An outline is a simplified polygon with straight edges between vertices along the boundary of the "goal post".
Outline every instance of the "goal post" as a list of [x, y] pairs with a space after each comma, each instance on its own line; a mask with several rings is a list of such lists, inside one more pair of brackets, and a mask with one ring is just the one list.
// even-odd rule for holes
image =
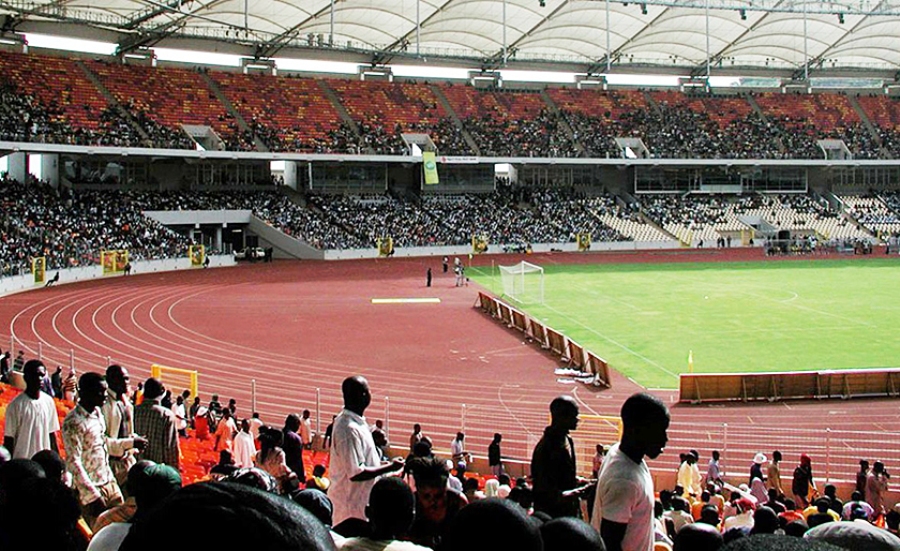
[[186, 389], [191, 391], [190, 399], [198, 396], [198, 372], [195, 370], [190, 370], [165, 366], [157, 364], [151, 364], [151, 377], [158, 379], [161, 382], [175, 395], [179, 394]]
[[521, 304], [535, 303], [544, 304], [544, 270], [541, 266], [523, 261], [511, 266], [498, 266], [504, 295]]

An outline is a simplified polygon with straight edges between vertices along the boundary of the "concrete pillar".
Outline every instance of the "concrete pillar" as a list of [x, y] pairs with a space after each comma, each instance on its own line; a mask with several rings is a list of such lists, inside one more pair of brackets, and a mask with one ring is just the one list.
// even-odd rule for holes
[[298, 163], [294, 161], [285, 161], [285, 164], [283, 176], [285, 186], [297, 191], [297, 179]]
[[216, 227], [215, 240], [215, 250], [222, 251], [223, 243], [223, 231], [224, 223], [223, 226]]
[[7, 157], [8, 161], [8, 171], [9, 177], [21, 183], [27, 182], [28, 168], [28, 158], [26, 153], [22, 152], [14, 152]]
[[49, 183], [54, 188], [58, 188], [60, 183], [59, 156], [56, 154], [43, 153], [41, 157], [41, 174], [42, 180]]

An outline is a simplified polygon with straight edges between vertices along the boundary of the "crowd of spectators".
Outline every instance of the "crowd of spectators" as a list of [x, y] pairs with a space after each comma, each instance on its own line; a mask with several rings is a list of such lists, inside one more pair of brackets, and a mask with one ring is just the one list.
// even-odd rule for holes
[[[482, 156], [556, 157], [617, 157], [621, 154], [614, 137], [636, 137], [643, 140], [653, 158], [701, 158], [816, 159], [824, 157], [816, 142], [820, 139], [842, 139], [856, 159], [880, 159], [883, 150], [894, 156], [900, 155], [900, 139], [896, 130], [875, 125], [874, 134], [861, 122], [843, 123], [827, 132], [801, 114], [768, 114], [765, 118], [756, 112], [732, 118], [727, 124], [720, 124], [710, 113], [681, 103], [662, 101], [628, 107], [617, 113], [596, 113], [567, 109], [557, 112], [548, 107], [524, 117], [500, 111], [474, 114], [462, 118], [460, 129], [450, 116], [426, 122], [390, 126], [371, 112], [356, 122], [356, 128], [343, 121], [323, 139], [285, 138], [303, 135], [301, 120], [292, 129], [274, 127], [265, 120], [248, 120], [249, 129], [241, 129], [230, 116], [220, 115], [218, 131], [227, 150], [255, 151], [258, 138], [270, 150], [323, 153], [404, 155], [408, 151], [400, 135], [404, 132], [429, 133], [443, 155], [471, 155], [476, 153], [463, 136], [468, 132]], [[185, 149], [195, 148], [194, 141], [179, 128], [162, 125], [128, 99], [96, 114], [97, 128], [70, 125], [62, 108], [54, 102], [44, 102], [8, 81], [0, 83], [0, 109], [5, 115], [0, 123], [0, 139], [81, 145], [140, 146]]]
[[562, 115], [553, 113], [545, 109], [528, 119], [505, 119], [488, 114], [480, 117], [469, 117], [463, 120], [463, 125], [477, 144], [481, 155], [486, 156], [551, 157], [576, 157], [580, 155], [575, 143], [563, 127], [565, 121]]
[[[24, 380], [24, 392], [4, 385], [3, 444], [0, 448], [0, 544], [5, 549], [117, 550], [128, 551], [158, 549], [160, 539], [173, 536], [186, 548], [240, 546], [260, 549], [454, 551], [597, 551], [614, 550], [696, 551], [741, 550], [895, 551], [900, 549], [900, 509], [888, 502], [890, 474], [882, 461], [860, 460], [852, 487], [840, 492], [834, 484], [817, 485], [815, 457], [801, 452], [794, 463], [779, 451], [756, 453], [746, 470], [729, 462], [727, 473], [716, 450], [707, 461], [696, 449], [683, 452], [672, 484], [652, 475], [643, 457], [655, 459], [663, 453], [671, 414], [657, 397], [645, 393], [633, 394], [622, 407], [623, 433], [613, 445], [597, 444], [590, 478], [579, 476], [570, 449], [579, 409], [567, 394], [551, 401], [551, 421], [533, 449], [528, 476], [510, 477], [500, 447], [503, 434], [496, 433], [488, 451], [491, 474], [477, 472], [460, 431], [451, 445], [452, 459], [445, 459], [416, 423], [408, 445], [389, 445], [382, 422], [369, 425], [363, 415], [372, 401], [367, 381], [356, 375], [343, 382], [344, 406], [317, 444], [308, 412], [288, 415], [283, 426], [267, 425], [258, 412], [242, 416], [234, 399], [224, 406], [214, 394], [206, 407], [188, 390], [170, 389], [152, 377], [131, 388], [128, 370], [114, 363], [103, 373], [86, 370], [75, 383], [74, 369], [66, 381], [49, 376], [42, 360], [23, 360], [3, 375]], [[186, 464], [186, 449], [218, 453], [218, 463], [209, 462], [197, 478], [187, 476], [198, 466]], [[639, 401], [659, 404], [653, 414]], [[389, 460], [385, 453], [407, 455]]]
[[0, 202], [3, 206], [3, 214], [0, 218], [0, 265], [3, 275], [15, 275], [30, 271], [32, 257], [46, 257], [47, 270], [98, 264], [101, 249], [127, 249], [133, 260], [171, 258], [186, 255], [190, 243], [187, 238], [143, 216], [142, 211], [121, 194], [92, 191], [73, 191], [63, 188], [57, 189], [33, 179], [25, 185], [5, 177], [0, 182]]

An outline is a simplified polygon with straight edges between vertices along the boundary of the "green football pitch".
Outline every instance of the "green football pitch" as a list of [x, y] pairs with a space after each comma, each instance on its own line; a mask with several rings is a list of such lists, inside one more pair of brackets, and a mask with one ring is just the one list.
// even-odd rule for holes
[[[738, 263], [716, 263], [545, 265], [544, 304], [519, 304], [529, 315], [562, 332], [609, 362], [610, 366], [648, 388], [678, 388], [678, 373], [688, 372], [688, 353], [693, 352], [694, 372], [745, 372], [900, 367], [900, 264], [894, 259], [865, 259]], [[474, 280], [498, 294], [503, 293], [499, 276], [487, 269], [471, 271]]]

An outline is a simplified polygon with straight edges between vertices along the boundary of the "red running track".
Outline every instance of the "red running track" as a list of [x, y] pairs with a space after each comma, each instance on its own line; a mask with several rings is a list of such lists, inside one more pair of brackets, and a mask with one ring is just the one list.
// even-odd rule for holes
[[[250, 414], [252, 380], [256, 381], [257, 408], [265, 421], [279, 425], [287, 413], [309, 408], [324, 428], [340, 407], [340, 382], [355, 372], [368, 377], [374, 394], [369, 419], [389, 418], [392, 442], [403, 444], [414, 422], [420, 422], [439, 449], [447, 449], [455, 432], [465, 427], [469, 449], [483, 455], [494, 431], [504, 433], [504, 455], [526, 459], [547, 421], [547, 404], [560, 393], [573, 393], [585, 413], [616, 415], [623, 399], [640, 387], [615, 373], [613, 389], [603, 391], [558, 383], [553, 371], [558, 362], [474, 308], [478, 286], [454, 288], [452, 274], [441, 274], [438, 258], [330, 262], [279, 262], [210, 270], [140, 275], [67, 285], [4, 297], [0, 303], [0, 319], [9, 334], [37, 354], [35, 342], [42, 342], [46, 362], [68, 364], [68, 350], [73, 349], [79, 369], [104, 369], [107, 357], [130, 368], [136, 380], [148, 376], [151, 363], [199, 370], [203, 402], [213, 393], [237, 400], [241, 416]], [[732, 469], [747, 472], [753, 453], [779, 447], [789, 453], [820, 445], [825, 428], [875, 433], [893, 430], [899, 417], [895, 400], [861, 400], [849, 402], [812, 402], [692, 407], [673, 404], [670, 448], [653, 467], [672, 472], [679, 451], [696, 447], [704, 456], [727, 443]], [[757, 257], [758, 251], [738, 250], [533, 256], [537, 263], [744, 260]], [[879, 454], [881, 450], [856, 450], [856, 443], [840, 441], [832, 461], [832, 478], [850, 478], [857, 454]], [[372, 304], [371, 298], [426, 298], [440, 298], [440, 304]], [[434, 287], [426, 289], [424, 273], [428, 265], [435, 271]], [[768, 429], [795, 426], [799, 431], [781, 434]], [[889, 470], [900, 457], [883, 454]], [[659, 392], [670, 403], [675, 393]], [[480, 257], [477, 262], [490, 265], [491, 257]], [[729, 436], [723, 433], [722, 423], [729, 423]], [[504, 263], [518, 261], [506, 255]]]

